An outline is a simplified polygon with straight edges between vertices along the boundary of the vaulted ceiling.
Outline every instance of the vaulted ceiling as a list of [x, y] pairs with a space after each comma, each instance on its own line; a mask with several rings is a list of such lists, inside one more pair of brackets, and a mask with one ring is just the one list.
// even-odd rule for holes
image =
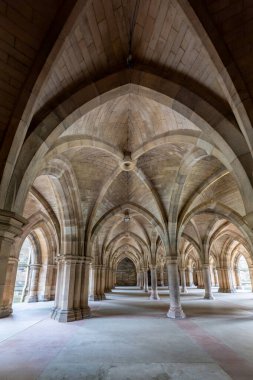
[[[175, 230], [181, 226], [181, 236], [199, 247], [209, 232], [220, 228], [221, 214], [212, 214], [209, 210], [217, 204], [237, 221], [247, 216], [248, 204], [243, 193], [248, 194], [252, 178], [251, 131], [248, 127], [252, 117], [252, 39], [251, 26], [252, 5], [244, 1], [122, 0], [64, 0], [44, 2], [26, 0], [15, 2], [6, 0], [1, 6], [0, 49], [1, 68], [0, 73], [0, 130], [1, 150], [0, 157], [3, 182], [9, 180], [14, 195], [7, 191], [8, 185], [1, 185], [7, 195], [1, 198], [14, 206], [21, 197], [23, 176], [31, 183], [22, 210], [26, 219], [39, 212], [46, 213], [61, 224], [70, 201], [82, 221], [85, 239], [95, 239], [100, 254], [112, 255], [121, 250], [145, 257], [147, 249], [156, 238], [157, 253], [161, 242], [176, 239]], [[61, 181], [64, 175], [64, 185], [60, 193], [56, 180]], [[63, 197], [65, 185], [70, 189]], [[243, 120], [242, 107], [246, 115]]]

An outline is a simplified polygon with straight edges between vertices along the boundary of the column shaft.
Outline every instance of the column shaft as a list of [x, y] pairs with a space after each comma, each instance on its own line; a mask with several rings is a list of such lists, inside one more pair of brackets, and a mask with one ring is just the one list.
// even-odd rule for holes
[[180, 319], [185, 317], [185, 315], [182, 309], [180, 299], [180, 291], [179, 286], [178, 269], [177, 260], [175, 259], [171, 259], [168, 263], [168, 275], [169, 279], [170, 301], [170, 307], [167, 316], [170, 318], [176, 319]]
[[155, 300], [159, 300], [160, 298], [158, 294], [157, 283], [157, 272], [156, 267], [150, 267], [151, 277], [151, 292], [150, 299]]

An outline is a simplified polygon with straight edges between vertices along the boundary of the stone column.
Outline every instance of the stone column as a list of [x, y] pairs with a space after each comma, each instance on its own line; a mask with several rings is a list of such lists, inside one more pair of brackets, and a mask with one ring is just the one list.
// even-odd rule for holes
[[143, 271], [144, 275], [144, 292], [146, 292], [147, 294], [148, 290], [148, 278], [147, 269], [144, 269], [144, 273]]
[[235, 267], [234, 269], [234, 273], [235, 285], [236, 289], [242, 289], [241, 281], [240, 276], [240, 271], [238, 267]]
[[91, 259], [90, 257], [86, 257], [82, 260], [81, 281], [81, 287], [80, 302], [80, 306], [82, 317], [83, 318], [89, 318], [91, 315], [90, 309], [88, 304], [89, 294], [89, 279], [90, 271]]
[[28, 294], [26, 297], [25, 301], [29, 303], [34, 302], [38, 302], [38, 298], [39, 282], [40, 271], [42, 267], [42, 265], [40, 264], [30, 264], [29, 268], [30, 272], [30, 281], [28, 290]]
[[79, 257], [71, 256], [63, 256], [60, 258], [61, 264], [58, 268], [60, 272], [57, 277], [58, 284], [56, 288], [59, 293], [56, 297], [55, 306], [52, 313], [51, 317], [61, 322], [68, 322], [76, 320], [77, 310], [74, 310], [74, 298], [75, 284], [76, 266], [76, 262]]
[[214, 299], [212, 292], [211, 283], [210, 269], [210, 265], [208, 264], [204, 264], [202, 265], [203, 279], [204, 283], [205, 291], [204, 299]]
[[250, 275], [251, 287], [253, 293], [253, 265], [250, 265], [249, 268], [249, 273]]
[[150, 299], [153, 300], [159, 300], [160, 298], [158, 294], [157, 283], [157, 275], [156, 266], [150, 266], [151, 280], [151, 292]]
[[183, 266], [181, 269], [180, 267], [181, 283], [181, 293], [185, 294], [189, 292], [187, 292], [186, 283], [185, 269]]
[[99, 292], [100, 284], [100, 277], [98, 271], [98, 266], [93, 264], [91, 272], [92, 272], [91, 281], [92, 281], [91, 286], [90, 292], [89, 299], [93, 301], [99, 301], [100, 299], [100, 290]]
[[113, 270], [113, 288], [112, 286], [113, 290], [116, 286], [116, 272], [117, 274], [116, 270]]
[[231, 268], [226, 266], [222, 267], [217, 267], [217, 270], [219, 282], [219, 287], [218, 292], [227, 293], [231, 293], [235, 292], [235, 290], [233, 286]]
[[144, 287], [144, 273], [142, 270], [140, 273], [140, 289], [142, 290]]
[[169, 279], [170, 299], [170, 306], [169, 310], [167, 314], [168, 317], [174, 319], [180, 319], [185, 318], [185, 315], [182, 309], [180, 299], [179, 279], [178, 276], [178, 268], [177, 259], [171, 258], [168, 262], [168, 276], [170, 280]]
[[215, 287], [218, 287], [219, 285], [218, 276], [217, 269], [215, 268], [213, 268], [214, 281]]
[[137, 272], [137, 287], [140, 287], [140, 272]]
[[201, 269], [200, 269], [196, 270], [196, 271], [198, 283], [197, 288], [200, 289], [204, 289], [204, 287], [203, 274]]
[[74, 286], [73, 303], [73, 307], [75, 315], [75, 320], [80, 320], [82, 319], [82, 315], [80, 305], [81, 284], [82, 282], [82, 267], [83, 265], [82, 258], [78, 259], [77, 258], [75, 265], [75, 279]]
[[14, 295], [15, 285], [17, 272], [18, 264], [18, 259], [15, 257], [10, 257], [8, 261], [8, 266], [6, 278], [6, 286], [9, 290], [10, 308]]
[[211, 285], [212, 287], [215, 286], [214, 272], [213, 268], [214, 267], [210, 265], [210, 271]]
[[114, 287], [113, 277], [113, 270], [114, 269], [110, 268], [109, 273], [109, 280], [110, 292], [115, 286]]
[[[41, 301], [50, 301], [51, 299], [51, 290], [53, 285], [53, 281], [54, 269], [55, 265], [49, 264], [45, 265], [43, 265], [40, 272], [40, 279], [39, 283], [38, 300]], [[43, 278], [41, 278], [42, 273], [43, 274]]]
[[100, 298], [101, 300], [105, 300], [106, 299], [105, 292], [105, 284], [106, 270], [106, 266], [105, 268], [102, 264], [100, 267], [100, 278], [101, 276], [100, 283]]
[[162, 264], [160, 267], [160, 286], [163, 287], [164, 287], [164, 267]]
[[190, 287], [194, 287], [193, 276], [193, 271], [191, 267], [189, 266], [187, 266], [186, 271], [186, 286]]
[[12, 312], [12, 308], [13, 292], [15, 284], [15, 280], [13, 275], [13, 265], [10, 266], [9, 259], [14, 241], [16, 236], [19, 236], [22, 232], [22, 227], [26, 224], [26, 220], [20, 216], [14, 213], [4, 210], [0, 210], [0, 318], [9, 316]]

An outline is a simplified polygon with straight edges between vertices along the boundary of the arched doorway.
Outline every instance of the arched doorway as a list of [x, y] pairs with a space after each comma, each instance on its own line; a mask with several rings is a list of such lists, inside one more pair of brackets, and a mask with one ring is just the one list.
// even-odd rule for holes
[[21, 248], [20, 252], [18, 265], [15, 285], [13, 302], [16, 303], [25, 301], [24, 300], [24, 296], [25, 296], [24, 292], [27, 286], [29, 274], [29, 266], [31, 261], [31, 257], [33, 253], [33, 249], [34, 249], [30, 239], [27, 237], [24, 241]]
[[116, 285], [119, 286], [136, 286], [137, 280], [136, 269], [134, 263], [128, 258], [123, 258], [118, 265], [116, 273]]
[[251, 291], [251, 283], [249, 270], [247, 261], [243, 255], [241, 255], [238, 261], [238, 270], [240, 285], [241, 289], [245, 290], [246, 291]]

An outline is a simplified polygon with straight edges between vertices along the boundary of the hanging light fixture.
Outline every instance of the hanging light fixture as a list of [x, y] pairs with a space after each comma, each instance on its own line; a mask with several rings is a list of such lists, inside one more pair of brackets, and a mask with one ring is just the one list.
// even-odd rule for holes
[[130, 218], [128, 210], [126, 210], [124, 216], [124, 220], [123, 218], [124, 222], [128, 223], [130, 220]]

